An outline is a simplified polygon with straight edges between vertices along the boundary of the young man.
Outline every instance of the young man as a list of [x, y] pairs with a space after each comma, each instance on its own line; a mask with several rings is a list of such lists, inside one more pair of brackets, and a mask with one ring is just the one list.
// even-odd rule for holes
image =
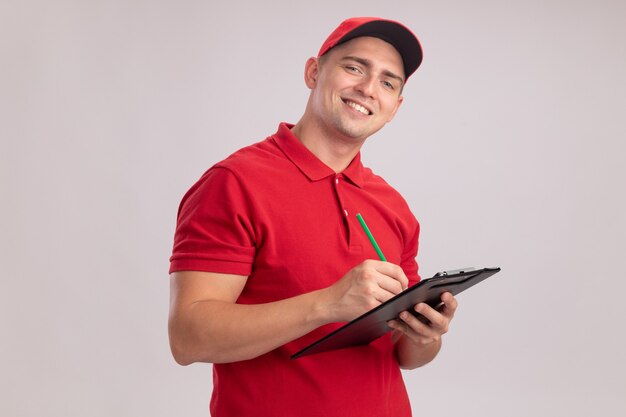
[[[436, 356], [457, 304], [452, 294], [445, 293], [439, 310], [420, 303], [414, 309], [431, 321], [428, 326], [406, 312], [388, 325], [395, 330], [365, 346], [337, 350], [290, 360], [293, 353], [419, 281], [416, 260], [419, 225], [401, 195], [360, 163], [360, 149], [366, 139], [392, 120], [403, 100], [401, 93], [405, 82], [422, 61], [421, 47], [412, 32], [398, 22], [375, 18], [355, 18], [344, 21], [324, 42], [317, 57], [308, 59], [305, 66], [305, 82], [311, 91], [304, 114], [296, 125], [281, 124], [276, 133], [263, 141], [240, 150], [208, 170], [186, 194], [180, 206], [171, 266], [170, 344], [177, 363], [209, 362], [214, 364], [214, 388], [210, 409], [213, 416], [409, 416], [412, 412], [399, 368], [411, 369], [426, 364]], [[379, 261], [355, 215], [361, 212], [389, 260]]]

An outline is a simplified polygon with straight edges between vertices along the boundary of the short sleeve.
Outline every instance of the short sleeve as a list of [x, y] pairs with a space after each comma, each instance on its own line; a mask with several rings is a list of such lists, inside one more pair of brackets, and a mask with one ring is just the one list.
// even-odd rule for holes
[[419, 242], [420, 225], [415, 217], [411, 215], [411, 226], [408, 233], [405, 237], [404, 246], [401, 262], [401, 266], [406, 275], [409, 280], [409, 286], [413, 285], [419, 282], [421, 278], [419, 277], [418, 266], [416, 259], [418, 250]]
[[226, 168], [212, 167], [200, 179], [184, 196], [179, 207], [172, 255], [170, 259], [170, 273], [178, 271], [189, 270], [234, 274], [248, 276], [250, 274], [255, 253], [255, 240], [251, 221], [249, 201], [241, 184], [233, 172]]

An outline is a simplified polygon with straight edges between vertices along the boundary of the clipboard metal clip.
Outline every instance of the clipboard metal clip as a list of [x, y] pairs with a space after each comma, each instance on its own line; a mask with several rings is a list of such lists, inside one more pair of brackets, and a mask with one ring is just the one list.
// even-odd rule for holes
[[453, 275], [466, 272], [470, 272], [476, 270], [474, 267], [466, 267], [468, 268], [463, 268], [445, 271], [436, 273], [435, 276], [437, 277], [444, 276]]

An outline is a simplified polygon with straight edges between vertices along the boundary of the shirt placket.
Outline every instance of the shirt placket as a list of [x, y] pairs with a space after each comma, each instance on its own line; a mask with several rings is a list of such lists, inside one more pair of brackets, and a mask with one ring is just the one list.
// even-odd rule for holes
[[349, 200], [347, 197], [348, 190], [346, 189], [352, 185], [347, 183], [343, 174], [336, 174], [333, 180], [333, 184], [340, 212], [342, 213], [343, 226], [345, 233], [346, 243], [349, 248], [353, 245], [352, 239], [353, 240], [354, 231], [352, 229], [353, 222], [349, 221], [351, 216], [355, 216], [354, 209], [349, 206]]

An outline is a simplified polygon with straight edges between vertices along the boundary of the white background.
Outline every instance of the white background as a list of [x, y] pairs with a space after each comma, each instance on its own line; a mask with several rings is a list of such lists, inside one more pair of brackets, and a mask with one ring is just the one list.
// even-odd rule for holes
[[624, 265], [625, 211], [626, 3], [617, 0], [455, 1], [292, 1], [236, 2], [140, 0], [47, 1], [25, 0], [0, 3], [0, 362], [0, 416], [204, 416], [211, 392], [211, 365], [176, 366], [167, 342], [168, 270], [177, 206], [185, 190], [211, 165], [237, 149], [272, 134], [280, 121], [298, 121], [309, 93], [303, 82], [303, 65], [340, 21], [349, 16], [376, 15], [401, 20], [415, 31], [424, 45], [425, 62], [405, 88], [405, 101], [395, 120], [366, 144], [362, 159], [404, 194], [422, 225], [419, 260], [422, 276], [459, 266], [501, 266], [502, 272], [459, 297], [460, 308], [437, 360], [426, 367], [404, 374], [416, 415], [510, 416], [626, 416]]

